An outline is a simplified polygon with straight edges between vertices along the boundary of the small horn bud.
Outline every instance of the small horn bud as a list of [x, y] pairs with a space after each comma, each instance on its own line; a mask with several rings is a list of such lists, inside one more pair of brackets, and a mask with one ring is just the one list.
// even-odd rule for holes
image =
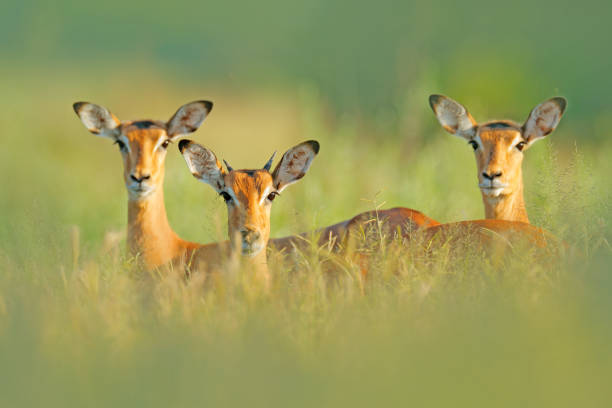
[[267, 171], [270, 171], [274, 158], [277, 152], [275, 151], [272, 155], [270, 159], [268, 161], [264, 166], [263, 169]]
[[230, 165], [229, 165], [225, 159], [223, 161], [229, 173], [230, 172], [234, 170]]

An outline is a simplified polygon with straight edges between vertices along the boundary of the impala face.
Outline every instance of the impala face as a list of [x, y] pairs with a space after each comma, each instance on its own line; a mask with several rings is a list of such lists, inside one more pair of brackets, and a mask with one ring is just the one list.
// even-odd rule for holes
[[526, 143], [521, 135], [520, 128], [504, 122], [494, 122], [479, 127], [476, 137], [470, 143], [475, 153], [478, 171], [479, 186], [483, 195], [490, 197], [497, 197], [511, 194], [520, 187], [523, 153]]
[[253, 256], [259, 253], [266, 245], [269, 239], [270, 229], [270, 213], [272, 202], [279, 193], [274, 187], [271, 174], [264, 170], [239, 170], [227, 173], [224, 177], [224, 188], [220, 193], [227, 205], [228, 211], [228, 231], [234, 231], [234, 240], [239, 239], [242, 255]]
[[168, 136], [164, 124], [150, 125], [151, 121], [141, 121], [120, 125], [121, 132], [115, 142], [121, 153], [124, 165], [124, 180], [130, 199], [137, 200], [145, 198], [163, 185], [164, 167], [167, 147], [173, 141]]
[[162, 188], [163, 184], [165, 159], [168, 146], [181, 135], [195, 131], [200, 125], [212, 108], [212, 102], [199, 101], [182, 106], [168, 122], [145, 120], [121, 122], [104, 107], [84, 102], [74, 103], [74, 110], [81, 119], [84, 125], [94, 134], [109, 138], [117, 145], [122, 157], [124, 165], [124, 180], [128, 193], [129, 199], [133, 201], [144, 200], [152, 194]]
[[530, 147], [534, 142], [544, 137], [553, 131], [558, 124], [566, 106], [566, 100], [562, 98], [554, 98], [546, 101], [534, 108], [523, 125], [508, 120], [487, 122], [479, 125], [462, 105], [447, 97], [433, 94], [430, 98], [430, 104], [442, 126], [449, 132], [465, 139], [474, 151], [477, 164], [479, 186], [483, 195], [490, 199], [495, 199], [513, 194], [522, 188], [522, 164], [524, 151]]
[[315, 141], [307, 141], [288, 150], [272, 173], [270, 171], [274, 154], [262, 169], [250, 170], [234, 170], [226, 163], [227, 171], [223, 169], [213, 152], [189, 140], [182, 140], [179, 144], [179, 148], [184, 157], [191, 172], [197, 179], [212, 186], [225, 201], [228, 211], [228, 231], [233, 247], [240, 250], [243, 255], [253, 257], [261, 253], [266, 248], [270, 234], [270, 214], [272, 202], [287, 186], [296, 182], [304, 176], [319, 150], [319, 144]]

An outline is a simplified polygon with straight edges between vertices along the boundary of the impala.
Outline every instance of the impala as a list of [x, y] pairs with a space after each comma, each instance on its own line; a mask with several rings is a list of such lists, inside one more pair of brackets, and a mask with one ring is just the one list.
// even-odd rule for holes
[[566, 99], [559, 97], [550, 99], [536, 106], [522, 125], [510, 120], [496, 120], [478, 124], [464, 107], [450, 98], [439, 95], [431, 95], [430, 104], [442, 127], [451, 133], [465, 139], [474, 151], [477, 164], [478, 177], [487, 219], [529, 222], [523, 196], [522, 164], [524, 153], [536, 142], [552, 132], [558, 124], [566, 108]]
[[181, 136], [196, 131], [213, 107], [212, 101], [197, 101], [181, 106], [168, 122], [149, 120], [121, 121], [107, 109], [101, 106], [85, 102], [77, 102], [72, 106], [85, 126], [91, 133], [110, 139], [117, 145], [123, 160], [123, 177], [128, 193], [128, 216], [127, 243], [130, 254], [139, 257], [145, 268], [150, 269], [163, 265], [186, 256], [201, 245], [180, 239], [170, 226], [165, 209], [163, 188], [165, 160], [169, 144]]
[[[266, 250], [270, 234], [270, 214], [273, 201], [283, 192], [285, 188], [301, 179], [306, 173], [319, 150], [319, 143], [315, 141], [307, 141], [291, 148], [283, 156], [274, 171], [270, 172], [274, 157], [274, 154], [261, 169], [247, 170], [235, 170], [225, 161], [226, 171], [221, 165], [213, 152], [202, 146], [189, 140], [180, 140], [179, 147], [189, 169], [196, 179], [210, 185], [226, 202], [228, 213], [228, 231], [230, 239], [230, 251], [246, 257], [249, 263], [256, 268], [258, 272], [267, 276], [267, 259]], [[199, 247], [193, 254], [194, 262], [199, 265], [218, 261], [218, 256], [223, 254], [216, 243]]]
[[538, 105], [532, 110], [524, 124], [508, 120], [495, 120], [478, 124], [463, 105], [445, 96], [432, 94], [428, 100], [439, 122], [445, 130], [466, 140], [475, 153], [479, 184], [485, 209], [486, 220], [470, 221], [440, 225], [428, 230], [427, 235], [441, 232], [445, 234], [452, 230], [463, 230], [467, 229], [486, 230], [507, 236], [512, 235], [523, 236], [541, 246], [545, 246], [546, 242], [555, 237], [541, 229], [530, 225], [523, 197], [522, 163], [524, 152], [536, 142], [551, 133], [557, 126], [564, 112], [567, 103], [564, 98], [558, 97], [547, 100]]
[[[148, 120], [121, 121], [106, 108], [92, 103], [78, 102], [72, 106], [87, 129], [93, 134], [110, 139], [118, 146], [123, 160], [123, 175], [128, 194], [128, 213], [127, 246], [130, 254], [138, 257], [146, 269], [153, 269], [174, 261], [182, 261], [191, 258], [196, 250], [200, 253], [215, 251], [213, 246], [191, 242], [181, 239], [173, 230], [168, 222], [164, 199], [163, 185], [165, 172], [165, 158], [168, 145], [183, 135], [196, 131], [213, 107], [212, 101], [197, 101], [181, 106], [168, 122]], [[348, 225], [355, 220], [376, 215], [370, 212], [317, 231], [320, 245], [330, 242], [333, 246], [345, 237]], [[381, 219], [389, 219], [392, 227], [412, 225], [421, 222], [425, 219], [415, 212], [414, 222], [411, 218], [412, 210], [398, 208], [378, 212]], [[295, 247], [305, 247], [310, 233], [272, 240], [272, 244], [278, 248], [290, 251]], [[435, 221], [431, 220], [424, 225], [435, 225]]]

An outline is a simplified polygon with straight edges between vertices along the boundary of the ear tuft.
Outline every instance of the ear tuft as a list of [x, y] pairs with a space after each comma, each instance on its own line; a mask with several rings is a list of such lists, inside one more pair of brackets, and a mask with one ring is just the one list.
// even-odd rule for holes
[[202, 100], [200, 101], [195, 101], [181, 106], [169, 121], [167, 125], [168, 129], [167, 133], [170, 138], [173, 138], [196, 131], [213, 108], [213, 102]]

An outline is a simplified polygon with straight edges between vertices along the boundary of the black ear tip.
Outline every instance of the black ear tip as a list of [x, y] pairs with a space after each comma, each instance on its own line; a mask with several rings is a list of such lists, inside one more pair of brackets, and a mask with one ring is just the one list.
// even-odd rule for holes
[[437, 94], [433, 94], [429, 96], [429, 103], [432, 109], [435, 111], [435, 107], [439, 104], [443, 97], [442, 95]]
[[567, 102], [566, 98], [562, 97], [556, 97], [551, 100], [553, 101], [558, 105], [562, 112], [566, 109], [567, 103]]
[[200, 100], [198, 102], [204, 105], [207, 112], [208, 113], [212, 110], [213, 106], [213, 102], [206, 100]]
[[183, 139], [179, 141], [178, 146], [180, 152], [183, 153], [184, 149], [188, 147], [192, 142], [191, 140], [187, 139]]
[[314, 140], [309, 140], [311, 141], [305, 142], [307, 143], [311, 146], [315, 154], [318, 154], [320, 149], [320, 145], [318, 141]]
[[73, 104], [73, 110], [75, 111], [78, 115], [83, 106], [84, 104], [85, 106], [86, 102], [77, 102]]

